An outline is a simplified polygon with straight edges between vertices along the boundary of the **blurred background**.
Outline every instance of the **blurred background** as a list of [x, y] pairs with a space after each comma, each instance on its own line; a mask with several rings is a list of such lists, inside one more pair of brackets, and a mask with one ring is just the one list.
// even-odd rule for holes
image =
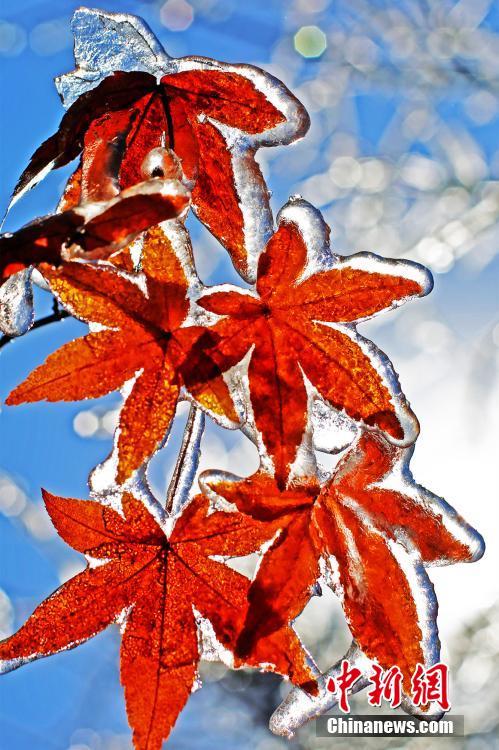
[[[172, 56], [195, 54], [260, 65], [282, 79], [307, 106], [313, 122], [307, 138], [290, 147], [261, 150], [258, 157], [273, 193], [275, 211], [295, 192], [320, 207], [331, 226], [334, 249], [343, 254], [364, 250], [421, 261], [435, 273], [435, 289], [430, 296], [360, 327], [390, 356], [422, 427], [412, 466], [416, 479], [453, 504], [486, 538], [488, 549], [482, 562], [431, 571], [440, 603], [439, 621], [444, 659], [451, 665], [453, 713], [465, 715], [466, 739], [439, 740], [439, 746], [477, 750], [498, 747], [499, 695], [498, 511], [499, 349], [499, 3], [495, 0], [251, 0], [174, 0], [109, 2], [92, 4], [113, 11], [133, 12], [144, 17]], [[82, 567], [82, 558], [58, 540], [42, 507], [39, 487], [64, 495], [86, 497], [88, 472], [108, 454], [120, 399], [116, 396], [83, 403], [2, 407], [0, 414], [0, 637], [19, 626], [42, 598]], [[3, 750], [129, 750], [131, 746], [118, 673], [118, 632], [113, 628], [77, 649], [34, 664], [0, 679], [0, 745]], [[39, 143], [56, 129], [63, 112], [51, 78], [73, 68], [70, 17], [78, 2], [33, 0], [4, 0], [0, 10], [0, 50], [2, 83], [0, 211], [6, 206], [16, 179]], [[316, 739], [313, 724], [303, 728], [291, 743], [269, 734], [267, 718], [289, 689], [278, 678], [247, 672], [227, 672], [221, 664], [205, 664], [201, 671], [206, 686], [191, 698], [168, 743], [172, 750], [191, 749], [278, 750], [285, 747], [319, 749], [332, 747], [331, 739]], [[77, 321], [66, 321], [31, 333], [1, 349], [1, 399], [57, 346], [86, 331]], [[322, 667], [327, 668], [346, 651], [350, 638], [334, 595], [326, 591], [311, 602], [296, 625]], [[209, 425], [203, 440], [202, 468], [230, 468], [244, 474], [255, 470], [258, 458], [251, 444], [240, 435]], [[205, 283], [238, 282], [224, 252], [195, 219], [189, 218], [199, 273]], [[54, 209], [68, 173], [60, 169], [16, 206], [4, 227], [10, 230]], [[186, 415], [181, 407], [170, 443], [152, 462], [149, 480], [163, 499]], [[371, 739], [369, 748], [430, 747], [433, 740]], [[39, 292], [37, 315], [50, 312], [50, 296]], [[364, 747], [367, 740], [334, 740], [336, 748]], [[353, 700], [357, 713], [366, 713], [365, 697]]]

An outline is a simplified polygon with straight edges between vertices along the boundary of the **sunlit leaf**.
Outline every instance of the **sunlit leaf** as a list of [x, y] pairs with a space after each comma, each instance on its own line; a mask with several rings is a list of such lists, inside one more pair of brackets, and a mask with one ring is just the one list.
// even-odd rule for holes
[[[411, 298], [427, 294], [431, 288], [431, 276], [419, 265], [403, 261], [389, 261], [370, 254], [359, 254], [348, 257], [327, 256], [327, 234], [324, 226], [321, 234], [311, 224], [311, 215], [320, 229], [319, 217], [311, 206], [300, 200], [293, 200], [281, 211], [279, 226], [259, 260], [256, 295], [227, 286], [201, 297], [198, 303], [206, 309], [225, 317], [213, 327], [221, 339], [213, 356], [223, 370], [236, 365], [253, 346], [248, 373], [251, 399], [256, 425], [273, 460], [278, 481], [285, 482], [307, 425], [307, 394], [304, 375], [332, 406], [366, 425], [382, 428], [392, 440], [407, 444], [413, 442], [417, 434], [417, 423], [398, 387], [396, 377], [387, 358], [355, 332], [354, 323], [399, 305]], [[322, 267], [314, 267], [311, 274], [307, 266], [314, 245], [322, 248]]]
[[[100, 562], [98, 566], [92, 565], [63, 585], [39, 606], [18, 632], [0, 643], [0, 658], [4, 672], [28, 662], [76, 646], [113, 623], [125, 611], [121, 651], [121, 680], [124, 687], [127, 711], [137, 750], [159, 750], [196, 684], [197, 666], [201, 656], [194, 609], [211, 622], [217, 639], [223, 648], [233, 651], [247, 608], [248, 579], [222, 563], [212, 559], [211, 555], [245, 555], [259, 549], [265, 536], [263, 525], [240, 513], [208, 512], [208, 501], [201, 495], [192, 500], [167, 536], [142, 503], [129, 493], [122, 496], [122, 514], [97, 502], [62, 498], [44, 493], [46, 507], [60, 536], [77, 550]], [[244, 660], [235, 658], [235, 666], [248, 665], [274, 671], [285, 670], [299, 685], [313, 689], [314, 681], [297, 637], [290, 628], [286, 627], [268, 640], [262, 639]], [[293, 653], [289, 648], [290, 639], [296, 648]]]

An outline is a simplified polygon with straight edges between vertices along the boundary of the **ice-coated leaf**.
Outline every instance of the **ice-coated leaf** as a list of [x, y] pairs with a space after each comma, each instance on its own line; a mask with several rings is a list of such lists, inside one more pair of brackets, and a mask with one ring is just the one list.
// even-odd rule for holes
[[[66, 165], [78, 156], [85, 144], [85, 134], [94, 121], [100, 122], [111, 111], [116, 121], [117, 127], [114, 135], [118, 142], [114, 144], [116, 148], [124, 138], [123, 130], [130, 126], [128, 109], [137, 99], [141, 99], [148, 91], [154, 79], [141, 73], [126, 73], [116, 72], [104, 79], [96, 88], [89, 91], [79, 98], [63, 117], [57, 132], [42, 143], [32, 156], [28, 165], [21, 175], [14, 190], [10, 207], [41, 180], [50, 170]], [[92, 153], [92, 162], [102, 154], [96, 154], [96, 143], [89, 143], [88, 146]], [[113, 144], [113, 137], [103, 144], [106, 148]], [[84, 200], [88, 200], [88, 195], [83, 195]], [[82, 187], [81, 182], [78, 187], [81, 192]]]
[[211, 331], [201, 326], [184, 325], [189, 312], [188, 283], [183, 267], [164, 229], [160, 226], [150, 230], [145, 238], [141, 261], [146, 289], [140, 288], [137, 277], [128, 277], [114, 267], [76, 262], [65, 263], [57, 270], [47, 266], [41, 269], [53, 292], [64, 306], [79, 319], [105, 327], [65, 345], [52, 355], [9, 395], [7, 404], [41, 401], [67, 401], [98, 397], [121, 388], [128, 381], [133, 381], [121, 412], [116, 438], [117, 456], [115, 481], [122, 484], [160, 447], [173, 417], [181, 388], [185, 388], [201, 407], [223, 420], [237, 421], [229, 391], [217, 366], [205, 353], [213, 344]]
[[318, 211], [302, 199], [294, 198], [280, 211], [278, 228], [259, 259], [256, 293], [224, 285], [201, 297], [197, 304], [223, 317], [214, 327], [221, 340], [212, 355], [224, 371], [239, 363], [251, 349], [248, 372], [251, 401], [255, 423], [274, 462], [276, 479], [284, 484], [307, 426], [308, 401], [304, 375], [324, 400], [353, 419], [368, 426], [381, 428], [394, 443], [405, 445], [412, 443], [418, 434], [418, 424], [401, 391], [391, 363], [373, 344], [356, 333], [355, 323], [400, 305], [410, 299], [428, 294], [432, 285], [431, 275], [423, 267], [411, 262], [387, 260], [365, 252], [345, 257], [333, 256], [328, 245], [329, 231]]
[[414, 450], [414, 446], [405, 449], [393, 445], [374, 433], [364, 433], [358, 439], [339, 464], [335, 473], [335, 482], [340, 492], [346, 497], [354, 498], [361, 509], [370, 514], [378, 528], [395, 540], [401, 536], [402, 542], [407, 534], [409, 548], [415, 544], [425, 565], [443, 565], [458, 562], [473, 562], [481, 558], [484, 552], [484, 540], [446, 501], [415, 482], [410, 469], [410, 463]]
[[159, 223], [177, 217], [189, 206], [190, 194], [179, 180], [163, 180], [154, 178], [139, 183], [123, 191], [109, 200], [79, 205], [63, 212], [38, 219], [15, 232], [0, 235], [0, 285], [19, 271], [41, 263], [47, 263], [55, 267], [59, 266], [63, 260], [79, 256], [88, 258], [107, 257], [146, 229]]
[[[139, 500], [127, 492], [122, 496], [120, 512], [97, 502], [57, 497], [44, 492], [46, 507], [60, 536], [76, 550], [99, 562], [65, 583], [36, 609], [19, 631], [0, 643], [0, 667], [4, 673], [27, 662], [76, 646], [124, 616], [121, 652], [121, 681], [124, 687], [127, 712], [137, 750], [159, 750], [196, 684], [197, 668], [200, 657], [195, 611], [210, 622], [218, 641], [232, 652], [247, 609], [248, 579], [225, 565], [212, 559], [213, 555], [246, 555], [259, 549], [265, 535], [263, 525], [242, 514], [216, 511], [210, 513], [208, 500], [200, 495], [194, 498], [177, 520], [168, 535]], [[245, 661], [234, 657], [235, 666], [247, 665], [291, 675], [297, 685], [313, 688], [314, 678], [307, 664], [307, 656], [300, 646], [293, 654], [297, 661], [290, 663], [289, 639], [297, 639], [291, 628], [287, 627], [267, 642], [263, 639]]]
[[[341, 460], [331, 478], [322, 486], [312, 477], [294, 481], [283, 490], [269, 473], [260, 471], [246, 480], [224, 473], [206, 473], [201, 476], [201, 487], [213, 498], [221, 498], [257, 520], [268, 525], [268, 538], [273, 541], [263, 558], [249, 592], [250, 609], [238, 642], [238, 652], [243, 656], [255, 641], [293, 619], [303, 610], [320, 575], [319, 561], [321, 557], [329, 567], [328, 580], [341, 600], [352, 635], [364, 654], [387, 670], [395, 664], [402, 670], [405, 693], [410, 694], [411, 678], [418, 663], [432, 665], [438, 661], [439, 646], [436, 622], [436, 598], [425, 568], [427, 564], [477, 560], [483, 553], [483, 541], [479, 534], [464, 522], [449, 505], [414, 482], [408, 467], [410, 451], [394, 447], [380, 434], [363, 432]], [[263, 617], [262, 612], [271, 606], [272, 617]], [[290, 560], [294, 566], [290, 575]]]
[[181, 158], [183, 171], [193, 187], [193, 207], [200, 219], [227, 248], [238, 271], [250, 281], [254, 276], [257, 257], [273, 230], [268, 191], [254, 156], [259, 147], [288, 143], [304, 135], [309, 125], [308, 116], [302, 106], [281, 82], [258, 68], [240, 64], [233, 65], [202, 57], [169, 58], [144, 24], [133, 16], [81, 9], [75, 13], [73, 25], [78, 70], [59, 79], [59, 88], [69, 108], [57, 132], [38, 149], [19, 181], [13, 196], [14, 202], [51, 169], [67, 163], [82, 152], [81, 200], [87, 201], [92, 183], [85, 177], [95, 159], [101, 160], [103, 151], [111, 142], [115, 147], [115, 164], [121, 190], [140, 180], [141, 165], [148, 151], [166, 144]]

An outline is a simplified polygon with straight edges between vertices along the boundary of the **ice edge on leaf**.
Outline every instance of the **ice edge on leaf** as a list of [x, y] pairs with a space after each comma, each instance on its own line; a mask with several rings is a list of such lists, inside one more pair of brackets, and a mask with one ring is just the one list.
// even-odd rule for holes
[[281, 224], [291, 223], [296, 226], [307, 248], [307, 262], [304, 272], [298, 281], [303, 281], [314, 274], [331, 269], [339, 257], [333, 251], [330, 246], [330, 228], [320, 211], [299, 195], [292, 195], [279, 211], [277, 215], [278, 228]]
[[[337, 330], [348, 337], [357, 344], [363, 353], [369, 357], [389, 394], [395, 409], [395, 413], [403, 430], [403, 437], [398, 439], [388, 433], [384, 433], [388, 441], [394, 445], [401, 447], [406, 447], [413, 444], [419, 435], [419, 422], [416, 416], [412, 411], [399, 382], [398, 375], [389, 357], [369, 339], [363, 336], [358, 332], [355, 324], [339, 324], [321, 321], [321, 325]], [[359, 421], [367, 431], [377, 432], [379, 428], [368, 425], [361, 420]]]
[[[394, 490], [411, 498], [426, 511], [432, 513], [449, 533], [453, 537], [469, 550], [469, 557], [462, 562], [475, 562], [482, 558], [485, 551], [485, 542], [483, 536], [469, 524], [465, 520], [445, 498], [437, 495], [418, 483], [414, 478], [410, 467], [410, 463], [416, 446], [412, 445], [407, 448], [398, 449], [398, 455], [393, 464], [389, 473], [373, 485], [383, 489]], [[427, 563], [424, 567], [432, 567], [455, 564], [455, 560], [441, 559]]]

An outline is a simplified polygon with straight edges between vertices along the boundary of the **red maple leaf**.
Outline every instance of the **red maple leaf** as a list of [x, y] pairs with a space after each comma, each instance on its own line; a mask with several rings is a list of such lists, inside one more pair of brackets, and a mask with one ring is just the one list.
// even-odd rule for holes
[[0, 235], [0, 285], [13, 274], [30, 266], [45, 262], [57, 267], [64, 260], [81, 254], [89, 258], [108, 255], [125, 245], [146, 229], [163, 221], [179, 216], [189, 205], [189, 193], [178, 180], [164, 180], [155, 178], [140, 182], [117, 195], [102, 201], [77, 205], [61, 213], [40, 218], [13, 233]]
[[[314, 478], [301, 480], [281, 490], [273, 478], [262, 472], [243, 480], [220, 473], [202, 475], [201, 486], [210, 494], [214, 493], [236, 505], [239, 510], [269, 525], [269, 539], [274, 536], [277, 524], [282, 530], [265, 555], [249, 593], [250, 607], [246, 624], [238, 642], [238, 653], [242, 655], [251, 649], [253, 642], [292, 620], [300, 613], [310, 597], [312, 587], [321, 573], [319, 563], [321, 556], [328, 566], [332, 557], [337, 561], [329, 570], [340, 597], [353, 637], [367, 656], [378, 661], [385, 670], [397, 664], [403, 672], [406, 691], [410, 693], [410, 678], [418, 663], [425, 664], [433, 655], [426, 652], [438, 643], [436, 627], [436, 602], [431, 584], [421, 564], [415, 561], [414, 554], [424, 564], [477, 560], [483, 552], [483, 540], [443, 501], [415, 483], [408, 471], [408, 456], [375, 433], [364, 433], [342, 459], [332, 477], [322, 488]], [[400, 489], [393, 489], [393, 476], [399, 476]], [[273, 611], [272, 617], [261, 617], [264, 608]]]
[[145, 237], [142, 264], [147, 282], [147, 292], [110, 266], [73, 262], [64, 264], [57, 270], [42, 266], [42, 272], [62, 304], [81, 320], [99, 324], [105, 328], [64, 345], [35, 370], [6, 398], [9, 405], [40, 401], [69, 401], [100, 397], [122, 387], [127, 380], [136, 379], [120, 413], [118, 439], [119, 458], [116, 474], [117, 482], [122, 483], [151, 456], [164, 439], [174, 415], [181, 388], [185, 387], [201, 406], [219, 416], [238, 422], [230, 394], [218, 367], [205, 353], [213, 344], [211, 330], [198, 326], [182, 327], [189, 311], [187, 279], [167, 237], [160, 227], [155, 227]]
[[[308, 398], [303, 374], [329, 403], [352, 418], [382, 429], [394, 440], [411, 443], [417, 435], [417, 421], [398, 388], [396, 376], [386, 357], [356, 332], [354, 323], [399, 305], [412, 297], [426, 295], [432, 286], [430, 276], [422, 267], [408, 262], [384, 260], [371, 254], [361, 253], [347, 257], [330, 256], [326, 265], [328, 231], [317, 211], [304, 201], [294, 199], [281, 211], [278, 229], [259, 258], [256, 293], [226, 285], [198, 299], [199, 306], [225, 317], [213, 327], [221, 339], [212, 355], [224, 371], [237, 364], [252, 349], [248, 372], [251, 401], [256, 425], [273, 460], [278, 481], [285, 482], [306, 428]], [[312, 274], [307, 263], [323, 264]], [[321, 256], [312, 259], [313, 247], [320, 249]], [[333, 327], [321, 321], [335, 323]]]
[[[249, 580], [211, 556], [244, 556], [259, 549], [265, 536], [263, 525], [239, 513], [209, 512], [209, 501], [201, 495], [193, 499], [177, 520], [168, 536], [142, 503], [130, 494], [123, 495], [121, 513], [97, 502], [56, 497], [44, 492], [45, 504], [58, 533], [69, 544], [95, 562], [64, 584], [38, 607], [18, 632], [0, 643], [0, 657], [3, 671], [16, 668], [27, 662], [79, 645], [125, 615], [121, 652], [121, 680], [124, 687], [127, 711], [137, 750], [158, 750], [169, 733], [195, 685], [200, 652], [196, 620], [193, 608], [212, 625], [217, 639], [224, 648], [232, 650], [245, 617]], [[304, 688], [314, 691], [315, 683], [296, 633], [288, 626], [261, 640], [245, 660], [235, 659], [234, 666], [247, 665], [284, 673]]]
[[109, 159], [109, 143], [114, 145], [113, 161], [121, 190], [143, 179], [141, 165], [149, 150], [167, 145], [181, 160], [183, 172], [193, 186], [192, 205], [200, 219], [228, 250], [237, 269], [247, 278], [253, 274], [256, 254], [261, 248], [261, 238], [270, 232], [268, 207], [269, 195], [254, 155], [259, 146], [290, 142], [306, 132], [309, 122], [306, 112], [293, 95], [277, 80], [255, 67], [244, 65], [230, 65], [205, 58], [189, 57], [170, 62], [173, 71], [160, 78], [141, 72], [116, 72], [106, 78], [93, 89], [81, 95], [65, 114], [57, 132], [38, 148], [20, 179], [14, 193], [13, 201], [35, 184], [51, 168], [67, 164], [81, 153], [82, 157], [78, 178], [71, 182], [71, 191], [76, 202], [95, 199], [95, 175]]

